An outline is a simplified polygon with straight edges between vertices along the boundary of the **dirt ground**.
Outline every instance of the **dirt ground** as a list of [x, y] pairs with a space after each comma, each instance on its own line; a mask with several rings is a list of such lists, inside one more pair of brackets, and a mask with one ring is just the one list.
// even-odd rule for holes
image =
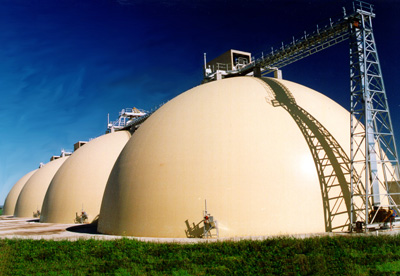
[[[39, 223], [39, 219], [27, 218], [17, 218], [10, 216], [0, 216], [0, 239], [28, 239], [63, 240], [68, 240], [73, 241], [85, 239], [110, 240], [124, 238], [136, 239], [137, 240], [149, 242], [160, 242], [189, 243], [224, 241], [228, 240], [232, 241], [247, 240], [261, 240], [271, 238], [268, 236], [261, 236], [209, 239], [187, 238], [162, 238], [140, 237], [135, 237], [108, 235], [102, 234], [97, 232], [97, 226], [89, 224], [67, 224], [45, 223]], [[385, 234], [394, 235], [400, 233], [400, 225], [396, 225], [393, 231], [387, 230], [375, 231], [367, 233], [367, 235], [376, 235]], [[302, 238], [316, 236], [351, 235], [346, 233], [320, 233], [316, 234], [311, 234], [293, 235], [293, 237]], [[366, 235], [364, 234], [350, 234], [353, 235]]]
[[164, 238], [128, 237], [102, 234], [97, 232], [97, 226], [89, 224], [67, 224], [45, 223], [40, 223], [38, 219], [28, 218], [18, 218], [11, 216], [0, 216], [0, 239], [30, 239], [61, 240], [68, 240], [73, 241], [85, 239], [111, 240], [115, 239], [124, 238], [136, 239], [141, 241], [160, 242], [194, 243], [199, 242], [207, 242], [212, 240], [202, 239], [190, 239], [186, 238], [180, 239]]

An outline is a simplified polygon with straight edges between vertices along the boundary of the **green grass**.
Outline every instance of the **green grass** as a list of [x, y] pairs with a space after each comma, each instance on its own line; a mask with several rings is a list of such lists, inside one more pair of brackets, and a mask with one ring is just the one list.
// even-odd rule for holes
[[381, 236], [326, 237], [301, 239], [281, 238], [257, 241], [222, 242], [199, 244], [166, 244], [148, 243], [125, 239], [112, 241], [82, 240], [74, 242], [67, 241], [21, 240], [0, 240], [0, 275], [156, 275], [314, 275], [397, 275], [400, 271], [400, 236]]

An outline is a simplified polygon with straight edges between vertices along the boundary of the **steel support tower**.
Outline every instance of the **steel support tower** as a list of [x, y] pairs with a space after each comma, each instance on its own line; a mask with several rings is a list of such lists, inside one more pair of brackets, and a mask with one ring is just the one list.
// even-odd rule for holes
[[[364, 221], [366, 230], [375, 223], [379, 209], [384, 208], [393, 208], [398, 211], [398, 207], [395, 201], [398, 182], [398, 157], [385, 89], [372, 27], [372, 20], [375, 16], [372, 5], [361, 2], [354, 2], [354, 13], [349, 17], [350, 61], [351, 127], [351, 154], [352, 192], [351, 199], [353, 208], [352, 225], [357, 221]], [[354, 193], [353, 187], [362, 185], [363, 194]], [[354, 201], [362, 201], [364, 208], [360, 209], [354, 208]], [[357, 182], [355, 175], [360, 175]]]

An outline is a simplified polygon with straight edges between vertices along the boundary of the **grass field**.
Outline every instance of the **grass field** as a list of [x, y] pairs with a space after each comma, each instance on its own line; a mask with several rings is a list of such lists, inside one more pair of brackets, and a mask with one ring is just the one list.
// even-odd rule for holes
[[0, 275], [159, 275], [316, 275], [374, 275], [378, 274], [393, 275], [400, 273], [400, 236], [384, 236], [327, 237], [302, 239], [286, 238], [281, 238], [257, 241], [222, 242], [195, 244], [163, 244], [141, 242], [125, 239], [112, 241], [82, 240], [74, 242], [66, 241], [22, 240], [0, 240]]

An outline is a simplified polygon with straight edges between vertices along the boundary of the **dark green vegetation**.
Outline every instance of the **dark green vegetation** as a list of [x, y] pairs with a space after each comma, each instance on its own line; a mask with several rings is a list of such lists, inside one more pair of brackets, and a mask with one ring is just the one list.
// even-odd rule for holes
[[284, 238], [278, 238], [261, 241], [222, 242], [184, 245], [148, 243], [125, 239], [112, 241], [82, 240], [74, 242], [64, 241], [0, 240], [0, 275], [165, 275], [258, 275], [262, 274], [291, 275], [365, 275], [374, 274], [394, 275], [400, 272], [400, 236], [381, 236], [364, 237], [360, 236], [346, 237], [327, 237], [302, 239]]

